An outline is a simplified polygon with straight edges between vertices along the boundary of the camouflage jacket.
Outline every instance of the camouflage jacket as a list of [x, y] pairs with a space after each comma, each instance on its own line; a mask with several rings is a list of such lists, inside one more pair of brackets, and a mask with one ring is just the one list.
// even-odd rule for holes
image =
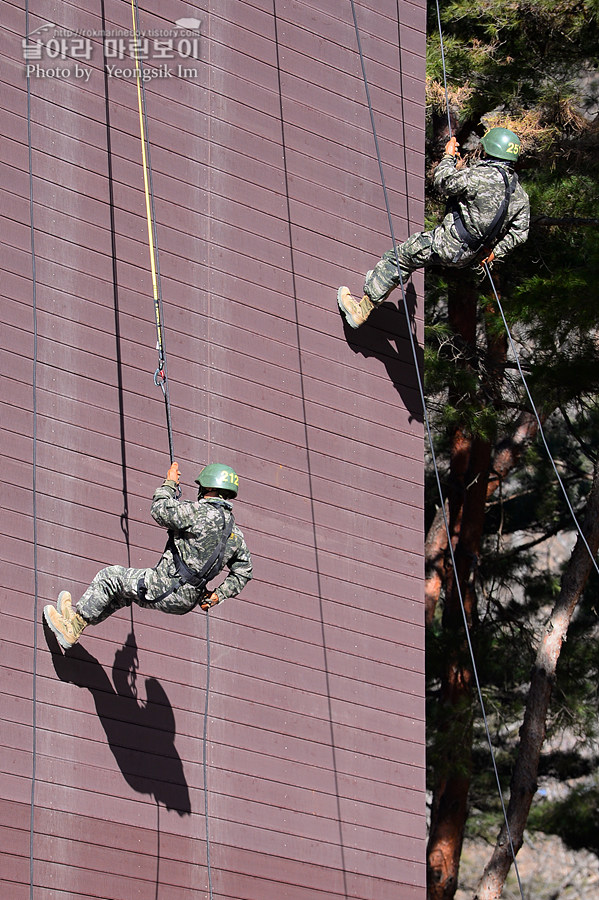
[[[445, 155], [435, 170], [434, 183], [440, 193], [456, 204], [463, 222], [469, 233], [475, 236], [482, 236], [492, 223], [505, 195], [505, 184], [499, 169], [503, 168], [510, 181], [516, 177], [516, 188], [511, 196], [506, 216], [501, 231], [492, 248], [497, 259], [501, 259], [512, 249], [526, 240], [528, 236], [530, 213], [529, 198], [507, 162], [485, 159], [457, 170], [455, 157]], [[453, 213], [448, 213], [443, 220], [442, 229], [447, 232], [453, 227]]]
[[[219, 506], [223, 509], [227, 523], [232, 515], [232, 503], [216, 498], [208, 498], [195, 501], [181, 501], [176, 498], [176, 488], [173, 482], [165, 481], [154, 493], [151, 509], [151, 515], [157, 523], [173, 532], [176, 547], [184, 563], [193, 571], [200, 571], [217, 545], [222, 533], [222, 517], [219, 511]], [[225, 547], [224, 565], [230, 572], [216, 590], [220, 602], [227, 598], [236, 596], [252, 577], [252, 560], [241, 530], [235, 524]], [[146, 584], [149, 598], [154, 598], [169, 588], [172, 582], [178, 578], [171, 550], [166, 548], [158, 564], [146, 575]], [[190, 600], [190, 607], [201, 600], [200, 592], [191, 585], [185, 585], [177, 591], [181, 597]]]

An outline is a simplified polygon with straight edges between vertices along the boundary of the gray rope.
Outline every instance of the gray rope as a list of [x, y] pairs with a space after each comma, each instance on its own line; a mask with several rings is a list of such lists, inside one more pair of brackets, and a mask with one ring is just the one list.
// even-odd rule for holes
[[212, 900], [213, 894], [211, 871], [210, 852], [209, 823], [208, 795], [207, 774], [207, 733], [208, 713], [210, 682], [210, 644], [209, 621], [209, 610], [206, 610], [206, 677], [205, 700], [203, 734], [203, 767], [204, 789], [205, 827], [206, 835], [207, 857], [207, 865], [210, 900]]
[[439, 4], [439, 0], [436, 0], [436, 7], [438, 24], [438, 28], [440, 39], [440, 47], [442, 64], [444, 87], [449, 138], [452, 138], [452, 130], [447, 82], [446, 67], [443, 37]]
[[584, 535], [563, 482], [551, 453], [539, 415], [527, 383], [506, 318], [488, 263], [483, 260], [483, 267], [489, 279], [503, 322], [509, 342], [531, 409], [535, 417], [543, 444], [561, 489], [570, 513], [579, 535], [585, 547], [598, 574], [599, 574], [599, 565]]
[[[35, 238], [32, 151], [31, 106], [31, 80], [27, 69], [26, 79], [27, 93], [27, 130], [28, 154], [30, 239], [32, 268], [33, 355], [32, 390], [33, 400], [32, 453], [33, 553], [34, 585], [33, 633], [33, 673], [32, 696], [32, 771], [30, 804], [29, 869], [30, 883], [29, 888], [30, 900], [33, 900], [34, 882], [34, 839], [35, 833], [34, 822], [37, 767], [37, 653], [38, 649], [37, 632], [37, 620], [39, 588], [38, 557], [37, 490], [37, 384], [38, 350], [37, 305], [37, 284]], [[25, 2], [25, 31], [27, 41], [29, 34], [29, 0]]]

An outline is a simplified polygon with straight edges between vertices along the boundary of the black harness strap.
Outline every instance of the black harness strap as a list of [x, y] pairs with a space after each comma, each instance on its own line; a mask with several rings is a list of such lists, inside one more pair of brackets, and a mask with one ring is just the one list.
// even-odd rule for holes
[[219, 540], [210, 556], [200, 571], [196, 572], [187, 565], [179, 554], [175, 541], [174, 532], [170, 529], [165, 551], [170, 549], [178, 576], [178, 580], [173, 582], [169, 589], [151, 601], [146, 596], [146, 585], [143, 577], [139, 580], [137, 591], [139, 599], [147, 603], [157, 603], [185, 584], [189, 584], [199, 589], [203, 589], [210, 580], [218, 574], [222, 569], [227, 542], [232, 532], [234, 524], [234, 517], [232, 512], [228, 524], [223, 510], [219, 507], [219, 512], [222, 518], [222, 532]]
[[[461, 215], [457, 202], [452, 208], [455, 228], [461, 241], [468, 249], [477, 251], [495, 241], [503, 226], [508, 209], [510, 200], [517, 186], [517, 178], [515, 174], [510, 184], [507, 173], [502, 167], [496, 166], [503, 179], [505, 186], [505, 194], [493, 220], [484, 234], [479, 237], [471, 234], [466, 227]], [[465, 248], [461, 248], [452, 261], [457, 262], [463, 254]]]

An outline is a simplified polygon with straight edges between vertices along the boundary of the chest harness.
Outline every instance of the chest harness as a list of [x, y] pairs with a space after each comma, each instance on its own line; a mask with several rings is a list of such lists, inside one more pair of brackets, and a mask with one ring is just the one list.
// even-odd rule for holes
[[152, 600], [148, 599], [146, 595], [147, 587], [143, 576], [139, 579], [137, 587], [138, 600], [148, 603], [157, 603], [176, 591], [185, 584], [190, 584], [199, 591], [203, 591], [209, 581], [213, 578], [222, 570], [227, 542], [231, 534], [235, 523], [233, 513], [230, 514], [229, 521], [227, 522], [223, 508], [218, 506], [218, 511], [221, 517], [221, 535], [210, 556], [200, 571], [194, 571], [184, 562], [176, 546], [174, 531], [169, 529], [168, 538], [165, 549], [171, 552], [178, 577], [172, 582], [170, 588]]
[[476, 252], [487, 246], [492, 245], [498, 236], [504, 224], [508, 209], [510, 200], [517, 186], [517, 177], [514, 173], [511, 183], [505, 169], [501, 166], [492, 167], [501, 174], [505, 187], [505, 194], [494, 218], [481, 237], [472, 235], [468, 230], [463, 220], [457, 201], [452, 204], [449, 211], [453, 214], [453, 222], [462, 245], [451, 262], [457, 263], [467, 249]]

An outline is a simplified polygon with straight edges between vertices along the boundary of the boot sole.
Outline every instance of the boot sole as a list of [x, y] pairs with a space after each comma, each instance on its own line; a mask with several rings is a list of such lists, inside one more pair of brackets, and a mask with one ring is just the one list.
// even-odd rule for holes
[[337, 295], [337, 300], [338, 306], [346, 321], [348, 325], [354, 329], [358, 329], [360, 325], [354, 322], [351, 316], [351, 314], [343, 304], [341, 298], [341, 292], [347, 289], [345, 286], [341, 286], [338, 290]]
[[49, 605], [44, 608], [43, 614], [45, 621], [56, 637], [61, 647], [66, 650], [71, 649], [74, 644], [67, 642], [63, 635], [54, 625], [49, 615], [48, 610], [55, 610], [55, 607]]

